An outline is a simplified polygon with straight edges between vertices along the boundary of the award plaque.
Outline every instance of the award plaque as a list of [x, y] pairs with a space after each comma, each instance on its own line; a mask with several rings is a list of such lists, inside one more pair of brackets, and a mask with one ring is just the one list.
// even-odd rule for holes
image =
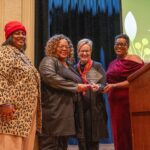
[[91, 83], [95, 83], [95, 84], [104, 76], [94, 68], [91, 68], [86, 77], [88, 82]]

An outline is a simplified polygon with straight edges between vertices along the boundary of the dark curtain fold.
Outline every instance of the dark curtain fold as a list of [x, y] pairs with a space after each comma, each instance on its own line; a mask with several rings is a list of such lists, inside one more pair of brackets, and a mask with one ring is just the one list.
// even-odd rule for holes
[[46, 42], [48, 39], [48, 33], [49, 29], [48, 22], [48, 18], [49, 14], [48, 16], [49, 11], [48, 6], [48, 0], [35, 0], [35, 65], [37, 68], [39, 64], [44, 55], [44, 49]]

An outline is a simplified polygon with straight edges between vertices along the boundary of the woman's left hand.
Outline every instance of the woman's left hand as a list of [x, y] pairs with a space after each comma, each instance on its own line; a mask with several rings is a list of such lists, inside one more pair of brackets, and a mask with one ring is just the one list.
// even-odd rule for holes
[[7, 122], [13, 119], [13, 117], [15, 110], [14, 105], [10, 104], [4, 104], [0, 106], [0, 117], [3, 122]]
[[99, 90], [99, 85], [94, 83], [92, 83], [91, 86], [92, 91], [96, 92], [97, 91]]

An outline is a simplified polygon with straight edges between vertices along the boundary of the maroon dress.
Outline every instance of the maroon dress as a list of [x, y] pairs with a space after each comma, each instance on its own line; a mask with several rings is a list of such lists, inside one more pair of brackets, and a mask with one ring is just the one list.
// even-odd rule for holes
[[[109, 102], [110, 106], [111, 114], [112, 125], [113, 135], [114, 140], [115, 150], [132, 150], [131, 126], [130, 120], [129, 105], [129, 101], [128, 88], [114, 88], [109, 92], [108, 97]], [[107, 72], [107, 82], [110, 83], [116, 83], [121, 82], [127, 80], [127, 77], [131, 74], [133, 73], [144, 65], [144, 63], [142, 64], [129, 60], [121, 59], [115, 59], [109, 66]]]

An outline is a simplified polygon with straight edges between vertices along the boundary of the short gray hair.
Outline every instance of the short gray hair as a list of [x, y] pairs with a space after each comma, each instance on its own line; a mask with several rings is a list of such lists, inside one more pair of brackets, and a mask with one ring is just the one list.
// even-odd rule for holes
[[84, 46], [86, 44], [90, 46], [92, 52], [93, 43], [92, 40], [85, 38], [83, 40], [82, 38], [79, 42], [78, 40], [77, 47], [77, 51], [79, 51], [83, 45]]

